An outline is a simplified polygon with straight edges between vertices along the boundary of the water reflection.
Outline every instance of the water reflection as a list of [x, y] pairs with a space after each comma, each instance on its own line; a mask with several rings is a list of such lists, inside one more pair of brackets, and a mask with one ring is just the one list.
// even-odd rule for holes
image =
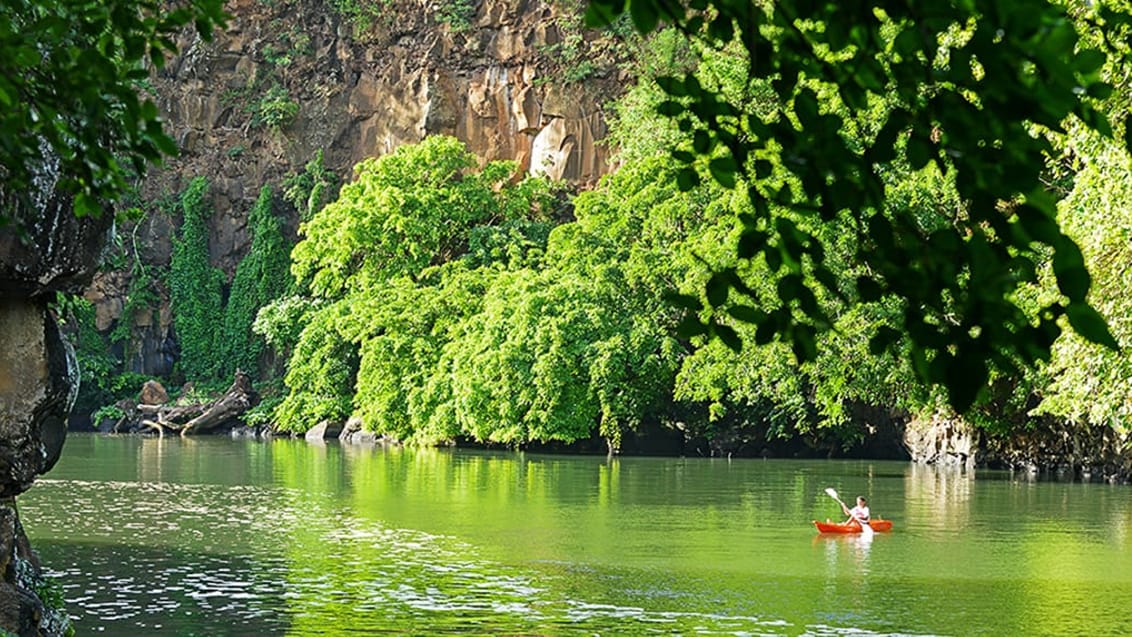
[[827, 565], [827, 574], [833, 576], [849, 573], [868, 575], [870, 571], [869, 557], [876, 534], [869, 534], [859, 533], [855, 534], [823, 533], [814, 536], [813, 545], [822, 547]]
[[[1092, 634], [1120, 634], [1132, 574], [1132, 547], [1125, 541], [1132, 508], [1130, 491], [1109, 486], [975, 482], [971, 475], [892, 463], [699, 460], [585, 457], [319, 447], [288, 441], [263, 444], [204, 439], [193, 440], [73, 437], [58, 468], [20, 500], [22, 517], [47, 566], [59, 576], [82, 634], [151, 635], [158, 630], [177, 635], [506, 634], [1024, 635], [1041, 614], [1051, 618], [1049, 634], [1071, 634], [1074, 618]], [[868, 494], [876, 516], [894, 519], [894, 531], [875, 535], [817, 535], [807, 521], [840, 512], [823, 488]]]

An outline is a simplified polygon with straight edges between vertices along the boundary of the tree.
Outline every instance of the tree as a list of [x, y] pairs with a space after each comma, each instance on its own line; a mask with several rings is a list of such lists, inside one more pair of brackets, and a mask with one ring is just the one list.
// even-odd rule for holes
[[[151, 67], [161, 69], [166, 55], [176, 52], [173, 38], [183, 26], [193, 22], [202, 39], [210, 39], [213, 27], [225, 24], [221, 0], [187, 0], [172, 8], [156, 0], [11, 0], [0, 4], [0, 144], [0, 179], [6, 201], [28, 203], [38, 176], [46, 171], [59, 172], [63, 189], [73, 194], [76, 215], [96, 214], [125, 190], [129, 172], [143, 173], [147, 163], [178, 152], [175, 144], [162, 130], [156, 104], [138, 96]], [[0, 211], [0, 223], [6, 221], [9, 213]]]
[[[744, 317], [763, 334], [787, 342], [802, 363], [817, 358], [816, 335], [833, 325], [824, 306], [812, 301], [817, 287], [846, 302], [896, 299], [902, 317], [897, 328], [881, 327], [871, 336], [870, 351], [878, 354], [907, 340], [912, 368], [921, 380], [946, 386], [951, 404], [962, 412], [976, 401], [995, 369], [1010, 371], [1047, 361], [1064, 319], [1086, 339], [1113, 348], [1118, 347], [1106, 324], [1087, 299], [1091, 282], [1080, 248], [1057, 224], [1056, 195], [1041, 185], [1054, 138], [1072, 119], [1108, 138], [1115, 132], [1097, 104], [1113, 91], [1100, 75], [1109, 54], [1122, 51], [1132, 17], [1128, 7], [1101, 4], [1073, 9], [1044, 0], [991, 0], [982, 3], [810, 2], [757, 3], [662, 0], [591, 0], [587, 17], [592, 24], [607, 24], [627, 12], [640, 32], [649, 34], [662, 21], [714, 49], [737, 49], [743, 56], [749, 90], [734, 96], [706, 86], [691, 72], [656, 79], [669, 98], [658, 109], [675, 120], [688, 139], [672, 152], [686, 166], [677, 178], [684, 189], [692, 188], [705, 172], [724, 187], [742, 189], [753, 204], [734, 249], [742, 260], [761, 255], [782, 282], [774, 299], [762, 299], [735, 266], [719, 270], [705, 285], [706, 307], [695, 297], [681, 297], [692, 319], [684, 323], [684, 334], [716, 334], [737, 350], [742, 344], [719, 320], [737, 302], [760, 300], [760, 311]], [[952, 177], [962, 202], [944, 223], [926, 225], [888, 204], [893, 186], [884, 175], [903, 163], [916, 172], [933, 168]], [[825, 240], [809, 227], [841, 220], [853, 233], [863, 271], [847, 286], [827, 265]], [[1039, 264], [1050, 253], [1060, 295], [1036, 307], [1019, 301], [1018, 290], [1039, 280]], [[1124, 117], [1124, 145], [1132, 146], [1132, 121]], [[1085, 28], [1102, 34], [1090, 44], [1080, 41]], [[760, 91], [770, 91], [771, 104], [753, 98]]]
[[[302, 315], [307, 324], [297, 340], [285, 380], [290, 392], [276, 412], [282, 428], [303, 430], [324, 418], [341, 419], [355, 412], [363, 417], [369, 427], [406, 437], [425, 428], [408, 424], [425, 411], [412, 412], [411, 405], [430, 400], [425, 383], [455, 322], [483, 299], [474, 277], [463, 279], [453, 262], [467, 256], [490, 268], [493, 260], [523, 259], [524, 229], [537, 233], [538, 225], [530, 223], [545, 201], [546, 182], [534, 178], [513, 183], [514, 162], [490, 162], [476, 171], [477, 159], [455, 138], [439, 136], [399, 148], [389, 155], [359, 163], [354, 181], [342, 187], [337, 200], [325, 206], [299, 228], [303, 238], [292, 251], [292, 272], [314, 301]], [[517, 233], [514, 249], [495, 235], [508, 236]], [[261, 315], [266, 321], [276, 310], [270, 307]]]

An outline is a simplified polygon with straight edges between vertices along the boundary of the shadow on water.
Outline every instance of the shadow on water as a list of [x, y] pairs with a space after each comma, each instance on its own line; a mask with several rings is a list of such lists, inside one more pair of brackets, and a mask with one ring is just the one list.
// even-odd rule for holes
[[78, 634], [144, 634], [157, 631], [182, 636], [229, 635], [281, 635], [287, 633], [292, 621], [286, 602], [286, 560], [269, 558], [259, 560], [237, 555], [220, 555], [174, 548], [157, 549], [135, 545], [42, 541], [35, 545], [48, 574], [61, 584]]

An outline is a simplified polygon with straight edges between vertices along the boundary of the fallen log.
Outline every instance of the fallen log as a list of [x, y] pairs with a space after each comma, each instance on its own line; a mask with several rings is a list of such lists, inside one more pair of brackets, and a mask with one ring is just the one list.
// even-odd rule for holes
[[[238, 369], [232, 385], [221, 398], [207, 406], [202, 413], [187, 422], [180, 431], [181, 436], [206, 432], [228, 423], [242, 415], [255, 404], [255, 393], [248, 375]], [[166, 418], [173, 421], [172, 415], [167, 413]]]
[[160, 438], [164, 437], [166, 428], [163, 424], [159, 422], [146, 419], [140, 420], [140, 424], [149, 428], [156, 430]]

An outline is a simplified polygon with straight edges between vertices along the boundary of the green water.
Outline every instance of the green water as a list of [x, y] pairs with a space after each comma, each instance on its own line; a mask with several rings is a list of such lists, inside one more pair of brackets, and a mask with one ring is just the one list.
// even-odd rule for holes
[[[872, 462], [574, 457], [436, 450], [375, 450], [284, 441], [268, 442], [70, 436], [59, 465], [20, 499], [21, 517], [50, 574], [61, 583], [79, 635], [358, 635], [362, 634], [597, 635], [1132, 635], [1132, 488], [1098, 484], [1031, 482], [1007, 474], [959, 473], [894, 462]], [[830, 485], [846, 497], [866, 493], [876, 515], [894, 520], [895, 530], [872, 538], [817, 536], [809, 520], [840, 517], [839, 508], [822, 490]]]

